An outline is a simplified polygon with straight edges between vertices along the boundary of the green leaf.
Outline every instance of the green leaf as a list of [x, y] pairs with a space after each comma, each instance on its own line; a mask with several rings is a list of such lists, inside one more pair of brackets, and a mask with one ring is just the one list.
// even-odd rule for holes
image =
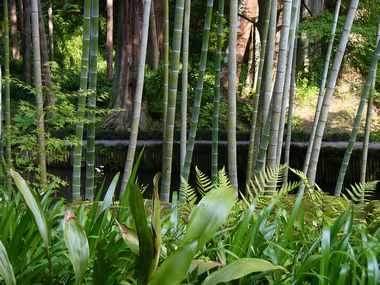
[[126, 226], [122, 224], [118, 221], [116, 220], [124, 241], [129, 248], [130, 248], [132, 252], [138, 256], [139, 254], [139, 241], [136, 233], [131, 230], [133, 229], [131, 229]]
[[120, 172], [118, 172], [114, 177], [109, 187], [103, 200], [102, 209], [100, 210], [104, 211], [104, 210], [109, 208], [112, 203], [112, 200], [114, 195], [115, 189], [116, 189], [120, 174]]
[[64, 236], [65, 242], [69, 252], [69, 257], [74, 269], [75, 277], [75, 284], [80, 284], [84, 278], [88, 263], [89, 259], [89, 246], [87, 237], [85, 232], [82, 226], [74, 215], [69, 211], [71, 210], [66, 210], [64, 221]]
[[161, 171], [154, 176], [153, 183], [153, 195], [152, 199], [153, 199], [152, 222], [152, 227], [154, 242], [154, 256], [150, 270], [149, 276], [152, 276], [156, 270], [159, 261], [161, 249], [162, 240], [161, 225], [161, 209], [158, 190], [158, 183], [160, 178], [162, 174]]
[[222, 266], [222, 263], [214, 261], [201, 260], [197, 259], [198, 260], [193, 260], [189, 269], [189, 272], [187, 273], [190, 273], [197, 269], [197, 276], [199, 276], [208, 271], [216, 267], [218, 267]]
[[135, 184], [131, 189], [129, 199], [130, 207], [133, 218], [135, 222], [139, 243], [139, 256], [138, 261], [139, 283], [144, 284], [148, 278], [152, 263], [154, 254], [153, 251], [153, 242], [152, 231], [148, 226], [147, 221], [143, 199], [139, 186]]
[[242, 277], [255, 272], [261, 272], [275, 270], [282, 270], [287, 271], [283, 267], [275, 265], [268, 261], [262, 259], [252, 258], [243, 258], [237, 260], [226, 266], [214, 272], [205, 279], [202, 285], [211, 285], [228, 282]]
[[31, 190], [30, 190], [25, 181], [17, 172], [10, 168], [11, 177], [12, 176], [18, 189], [22, 195], [28, 207], [32, 213], [36, 222], [39, 231], [42, 237], [44, 245], [49, 252], [50, 245], [50, 232], [48, 223], [45, 215], [43, 211], [39, 200], [35, 196]]
[[227, 218], [234, 204], [237, 197], [237, 191], [232, 188], [217, 188], [210, 191], [198, 204], [191, 212], [186, 233], [182, 242], [182, 244], [190, 243], [197, 240], [198, 242], [198, 249], [204, 246], [212, 237], [216, 231]]
[[6, 284], [7, 285], [15, 285], [16, 283], [13, 268], [8, 258], [7, 252], [2, 242], [0, 240], [0, 274], [3, 278]]

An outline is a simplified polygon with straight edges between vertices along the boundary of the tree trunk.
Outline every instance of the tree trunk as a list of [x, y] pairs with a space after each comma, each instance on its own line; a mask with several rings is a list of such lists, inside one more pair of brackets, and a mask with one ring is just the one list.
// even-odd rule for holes
[[55, 101], [54, 97], [51, 93], [50, 89], [51, 83], [50, 72], [49, 59], [47, 43], [46, 36], [45, 27], [43, 19], [42, 12], [41, 0], [38, 0], [39, 24], [40, 47], [42, 72], [43, 84], [45, 88], [44, 94], [45, 98], [46, 106], [50, 106], [54, 105]]
[[[133, 98], [136, 82], [136, 73], [138, 53], [138, 48], [140, 45], [140, 34], [142, 22], [142, 0], [136, 1], [120, 1], [120, 5], [122, 10], [121, 20], [122, 22], [121, 28], [122, 44], [118, 47], [116, 57], [120, 56], [121, 57], [119, 81], [117, 87], [115, 84], [113, 93], [115, 97], [114, 100], [113, 108], [122, 110], [115, 113], [110, 116], [105, 123], [105, 127], [118, 130], [125, 130], [129, 128], [131, 124], [133, 102]], [[141, 129], [145, 127], [140, 125]]]
[[54, 47], [53, 27], [53, 11], [52, 4], [51, 0], [49, 0], [48, 3], [48, 24], [49, 38], [50, 56], [50, 60], [53, 61], [54, 61], [55, 56]]
[[20, 53], [18, 44], [18, 40], [17, 21], [16, 2], [16, 0], [9, 0], [10, 16], [11, 32], [12, 52], [12, 57], [17, 60], [20, 59]]
[[113, 0], [107, 0], [107, 28], [106, 26], [107, 31], [106, 36], [107, 56], [107, 76], [109, 80], [112, 80], [113, 76]]
[[30, 84], [31, 82], [31, 51], [30, 44], [31, 40], [30, 31], [30, 4], [29, 0], [22, 0], [23, 4], [23, 27], [22, 44], [23, 50], [22, 48], [23, 54], [23, 76], [25, 83]]
[[150, 62], [147, 64], [150, 64], [155, 71], [158, 69], [160, 57], [158, 42], [157, 33], [157, 28], [155, 12], [154, 5], [154, 1], [152, 0], [151, 3], [152, 6], [150, 10], [150, 15], [149, 36], [149, 48], [148, 52], [150, 53]]
[[31, 3], [32, 32], [33, 38], [34, 72], [34, 80], [36, 92], [36, 100], [37, 122], [37, 136], [38, 152], [38, 156], [40, 171], [40, 181], [41, 189], [46, 189], [47, 183], [46, 161], [45, 146], [44, 116], [42, 87], [41, 66], [40, 38], [39, 21], [39, 13], [38, 0], [32, 0]]

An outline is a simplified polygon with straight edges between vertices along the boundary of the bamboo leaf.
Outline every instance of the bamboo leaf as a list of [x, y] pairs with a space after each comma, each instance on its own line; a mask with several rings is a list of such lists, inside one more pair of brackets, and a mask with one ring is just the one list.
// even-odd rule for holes
[[48, 223], [45, 215], [43, 211], [39, 200], [35, 197], [34, 193], [30, 190], [25, 181], [17, 172], [10, 168], [11, 177], [12, 176], [18, 189], [22, 195], [28, 207], [32, 213], [36, 222], [39, 231], [42, 237], [44, 245], [48, 251], [49, 250], [50, 244], [50, 231]]
[[262, 259], [252, 258], [243, 258], [237, 260], [223, 268], [220, 269], [214, 272], [205, 279], [202, 285], [212, 285], [220, 283], [228, 282], [242, 277], [255, 272], [260, 272], [276, 270], [282, 270], [287, 271], [283, 267], [275, 265], [268, 261]]
[[0, 240], [0, 274], [3, 278], [5, 282], [6, 285], [15, 285], [16, 283], [13, 268], [8, 258], [8, 255], [6, 250], [2, 242]]
[[82, 226], [74, 215], [69, 211], [71, 210], [66, 210], [64, 221], [64, 236], [65, 242], [69, 252], [69, 257], [74, 269], [75, 277], [75, 284], [80, 284], [84, 278], [87, 269], [89, 258], [89, 246], [87, 237], [85, 232]]
[[139, 243], [139, 256], [138, 261], [139, 283], [144, 284], [147, 279], [148, 278], [152, 263], [154, 254], [153, 251], [153, 243], [152, 230], [148, 227], [147, 220], [144, 205], [143, 198], [139, 186], [135, 184], [132, 188], [129, 194], [129, 199], [131, 211], [136, 227]]

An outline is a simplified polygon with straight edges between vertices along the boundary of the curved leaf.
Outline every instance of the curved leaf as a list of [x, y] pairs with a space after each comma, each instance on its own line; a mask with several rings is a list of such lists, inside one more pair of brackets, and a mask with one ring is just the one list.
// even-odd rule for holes
[[49, 228], [46, 217], [42, 209], [40, 202], [29, 188], [26, 183], [24, 179], [18, 173], [12, 169], [10, 169], [11, 176], [12, 176], [18, 189], [22, 195], [28, 207], [32, 213], [36, 222], [39, 231], [42, 237], [44, 245], [49, 250], [50, 242], [50, 233]]
[[262, 259], [252, 258], [243, 258], [235, 261], [225, 267], [218, 270], [214, 272], [205, 279], [202, 285], [212, 285], [220, 283], [228, 282], [232, 280], [238, 279], [249, 274], [256, 272], [261, 272], [275, 270], [284, 270], [286, 269], [280, 266], [274, 265], [270, 262]]
[[74, 215], [67, 209], [65, 216], [64, 223], [64, 236], [65, 242], [69, 252], [69, 257], [74, 269], [75, 277], [75, 284], [80, 284], [84, 278], [87, 269], [89, 258], [89, 246], [87, 237], [85, 232], [82, 226]]
[[3, 278], [6, 284], [7, 285], [15, 285], [16, 283], [13, 268], [8, 258], [7, 252], [2, 242], [0, 240], [0, 274]]
[[114, 177], [109, 187], [103, 200], [102, 209], [100, 210], [104, 211], [104, 210], [109, 208], [110, 204], [111, 205], [115, 190], [117, 186], [120, 174], [120, 172], [118, 172]]

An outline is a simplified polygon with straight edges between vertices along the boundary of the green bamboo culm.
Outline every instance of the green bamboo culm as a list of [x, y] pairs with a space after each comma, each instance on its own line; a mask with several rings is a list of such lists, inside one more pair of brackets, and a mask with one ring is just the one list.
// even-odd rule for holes
[[[291, 80], [292, 72], [293, 61], [297, 59], [294, 56], [294, 51], [297, 39], [296, 38], [296, 33], [298, 29], [299, 18], [300, 0], [293, 0], [292, 3], [291, 21], [289, 33], [289, 42], [288, 55], [286, 67], [285, 78], [281, 106], [280, 119], [279, 128], [277, 148], [276, 155], [276, 165], [280, 165], [281, 161], [282, 152], [283, 144], [283, 140], [285, 129], [286, 111], [288, 104], [290, 89], [290, 84]], [[289, 104], [289, 109], [292, 108]]]
[[[364, 137], [363, 142], [363, 146], [361, 162], [360, 177], [360, 181], [361, 183], [365, 183], [366, 179], [366, 171], [367, 165], [368, 149], [371, 129], [372, 113], [373, 102], [375, 91], [376, 82], [377, 66], [376, 67], [374, 79], [372, 83], [372, 88], [370, 92], [367, 104], [367, 113], [365, 127]], [[376, 39], [377, 43], [380, 39], [380, 17], [379, 19]]]
[[183, 171], [185, 160], [186, 153], [187, 133], [187, 109], [188, 87], [188, 67], [189, 45], [189, 38], [190, 18], [191, 4], [191, 0], [185, 0], [185, 4], [183, 34], [182, 62], [182, 81], [181, 104], [181, 121], [180, 126], [181, 124], [180, 131], [180, 174], [183, 175]]
[[164, 127], [163, 156], [162, 168], [163, 172], [163, 176], [161, 186], [161, 191], [160, 196], [161, 200], [166, 202], [169, 201], [171, 180], [172, 160], [173, 149], [174, 131], [175, 117], [176, 101], [178, 78], [180, 57], [181, 49], [184, 8], [184, 0], [177, 0], [176, 3], [174, 26], [172, 49], [172, 53], [168, 91], [168, 102], [166, 119]]
[[217, 45], [215, 63], [215, 82], [214, 86], [213, 107], [212, 135], [212, 140], [211, 163], [211, 178], [214, 184], [217, 180], [218, 174], [218, 141], [219, 125], [220, 93], [221, 71], [222, 52], [223, 34], [224, 7], [224, 0], [219, 0], [218, 14], [217, 35]]
[[92, 0], [91, 7], [91, 18], [90, 39], [89, 72], [89, 77], [88, 88], [89, 92], [88, 99], [88, 117], [89, 123], [87, 129], [87, 137], [86, 160], [86, 179], [85, 198], [90, 201], [93, 201], [94, 196], [95, 174], [95, 120], [96, 98], [97, 76], [98, 51], [99, 25], [99, 0]]
[[341, 65], [345, 51], [349, 38], [350, 33], [356, 13], [359, 2], [359, 0], [352, 0], [349, 6], [348, 11], [340, 41], [335, 55], [334, 61], [329, 77], [325, 94], [323, 101], [313, 144], [307, 176], [311, 185], [314, 185], [321, 146], [323, 136], [328, 116], [331, 99], [335, 89], [338, 76]]
[[[212, 18], [213, 0], [208, 0], [207, 3], [206, 13], [203, 34], [201, 54], [200, 61], [199, 74], [197, 80], [196, 90], [190, 125], [189, 135], [183, 171], [182, 175], [185, 180], [188, 181], [191, 165], [192, 158], [194, 147], [200, 110], [203, 88], [206, 67], [210, 33]], [[182, 190], [179, 196], [182, 201]]]
[[9, 19], [8, 0], [3, 0], [4, 16], [4, 72], [4, 78], [5, 104], [4, 108], [5, 122], [5, 160], [8, 167], [6, 177], [5, 184], [7, 193], [11, 193], [11, 177], [9, 171], [12, 165], [11, 146], [11, 124], [10, 101], [10, 70], [9, 66], [10, 62], [9, 44]]
[[46, 155], [45, 146], [44, 112], [42, 87], [41, 68], [41, 60], [40, 45], [38, 5], [38, 0], [31, 0], [31, 15], [33, 47], [34, 78], [35, 90], [36, 103], [37, 123], [37, 140], [38, 156], [38, 160], [40, 171], [40, 185], [41, 189], [46, 189], [47, 183]]
[[169, 79], [169, 49], [170, 51], [169, 44], [169, 0], [165, 0], [164, 17], [164, 78], [163, 105], [163, 117], [164, 127], [166, 124], [167, 109], [168, 101]]
[[257, 88], [255, 92], [254, 106], [253, 109], [251, 119], [250, 137], [248, 153], [247, 166], [246, 181], [250, 181], [252, 178], [252, 174], [254, 155], [254, 149], [256, 137], [257, 121], [259, 104], [259, 100], [262, 88], [262, 83], [263, 73], [265, 61], [267, 50], [267, 43], [269, 28], [270, 19], [271, 11], [271, 5], [273, 0], [267, 2], [267, 6], [265, 12], [265, 19], [263, 32], [263, 36], [261, 42], [260, 61], [257, 79]]
[[315, 114], [311, 133], [308, 146], [305, 157], [303, 169], [303, 173], [307, 174], [315, 136], [318, 123], [323, 101], [327, 79], [329, 69], [330, 65], [330, 61], [332, 53], [336, 31], [339, 15], [341, 5], [341, 1], [339, 0], [336, 3], [334, 18], [331, 31], [330, 38], [323, 71], [321, 84], [318, 98], [316, 110]]
[[77, 112], [78, 123], [76, 125], [76, 129], [75, 134], [78, 144], [74, 147], [73, 158], [73, 171], [72, 196], [73, 200], [79, 200], [81, 197], [81, 171], [82, 149], [83, 134], [84, 124], [84, 120], [86, 97], [88, 78], [89, 61], [90, 39], [91, 13], [91, 0], [85, 0], [84, 3], [83, 26], [82, 51], [81, 67], [79, 95], [78, 105]]
[[236, 56], [237, 34], [237, 30], [238, 0], [230, 0], [229, 44], [228, 65], [228, 124], [227, 128], [228, 132], [228, 171], [231, 183], [234, 188], [238, 190], [237, 162], [236, 127], [236, 119], [237, 115], [236, 110], [236, 98], [237, 94], [236, 90], [237, 64]]
[[357, 112], [354, 122], [352, 131], [350, 137], [349, 143], [346, 149], [343, 161], [342, 162], [334, 194], [336, 196], [340, 196], [342, 190], [344, 179], [346, 173], [350, 158], [353, 148], [360, 126], [360, 124], [367, 97], [371, 89], [376, 73], [377, 66], [378, 60], [380, 56], [380, 41], [378, 41], [376, 49], [374, 54], [372, 58], [371, 65], [369, 72], [367, 76], [365, 85], [362, 92], [361, 98]]
[[5, 180], [3, 179], [5, 178], [3, 164], [3, 127], [2, 129], [3, 121], [3, 114], [2, 95], [2, 75], [1, 64], [0, 66], [0, 187], [4, 187]]
[[121, 192], [120, 197], [122, 197], [132, 172], [134, 158], [136, 150], [138, 134], [140, 120], [142, 99], [144, 83], [146, 54], [148, 38], [149, 28], [149, 19], [151, 6], [151, 0], [144, 0], [143, 15], [142, 31], [141, 38], [141, 43], [138, 62], [137, 79], [135, 92], [134, 99], [134, 103], [132, 120], [131, 127], [129, 144], [128, 149], [124, 172], [121, 184]]
[[272, 114], [268, 114], [272, 117], [271, 124], [271, 128], [268, 148], [267, 155], [267, 166], [272, 168], [276, 167], [277, 159], [278, 156], [277, 151], [277, 146], [279, 142], [280, 119], [281, 113], [282, 98], [284, 95], [284, 89], [288, 51], [289, 35], [292, 9], [291, 8], [292, 0], [284, 0], [283, 5], [283, 9], [282, 26], [280, 44], [279, 50], [277, 71], [273, 93], [274, 100], [273, 105], [273, 109]]

